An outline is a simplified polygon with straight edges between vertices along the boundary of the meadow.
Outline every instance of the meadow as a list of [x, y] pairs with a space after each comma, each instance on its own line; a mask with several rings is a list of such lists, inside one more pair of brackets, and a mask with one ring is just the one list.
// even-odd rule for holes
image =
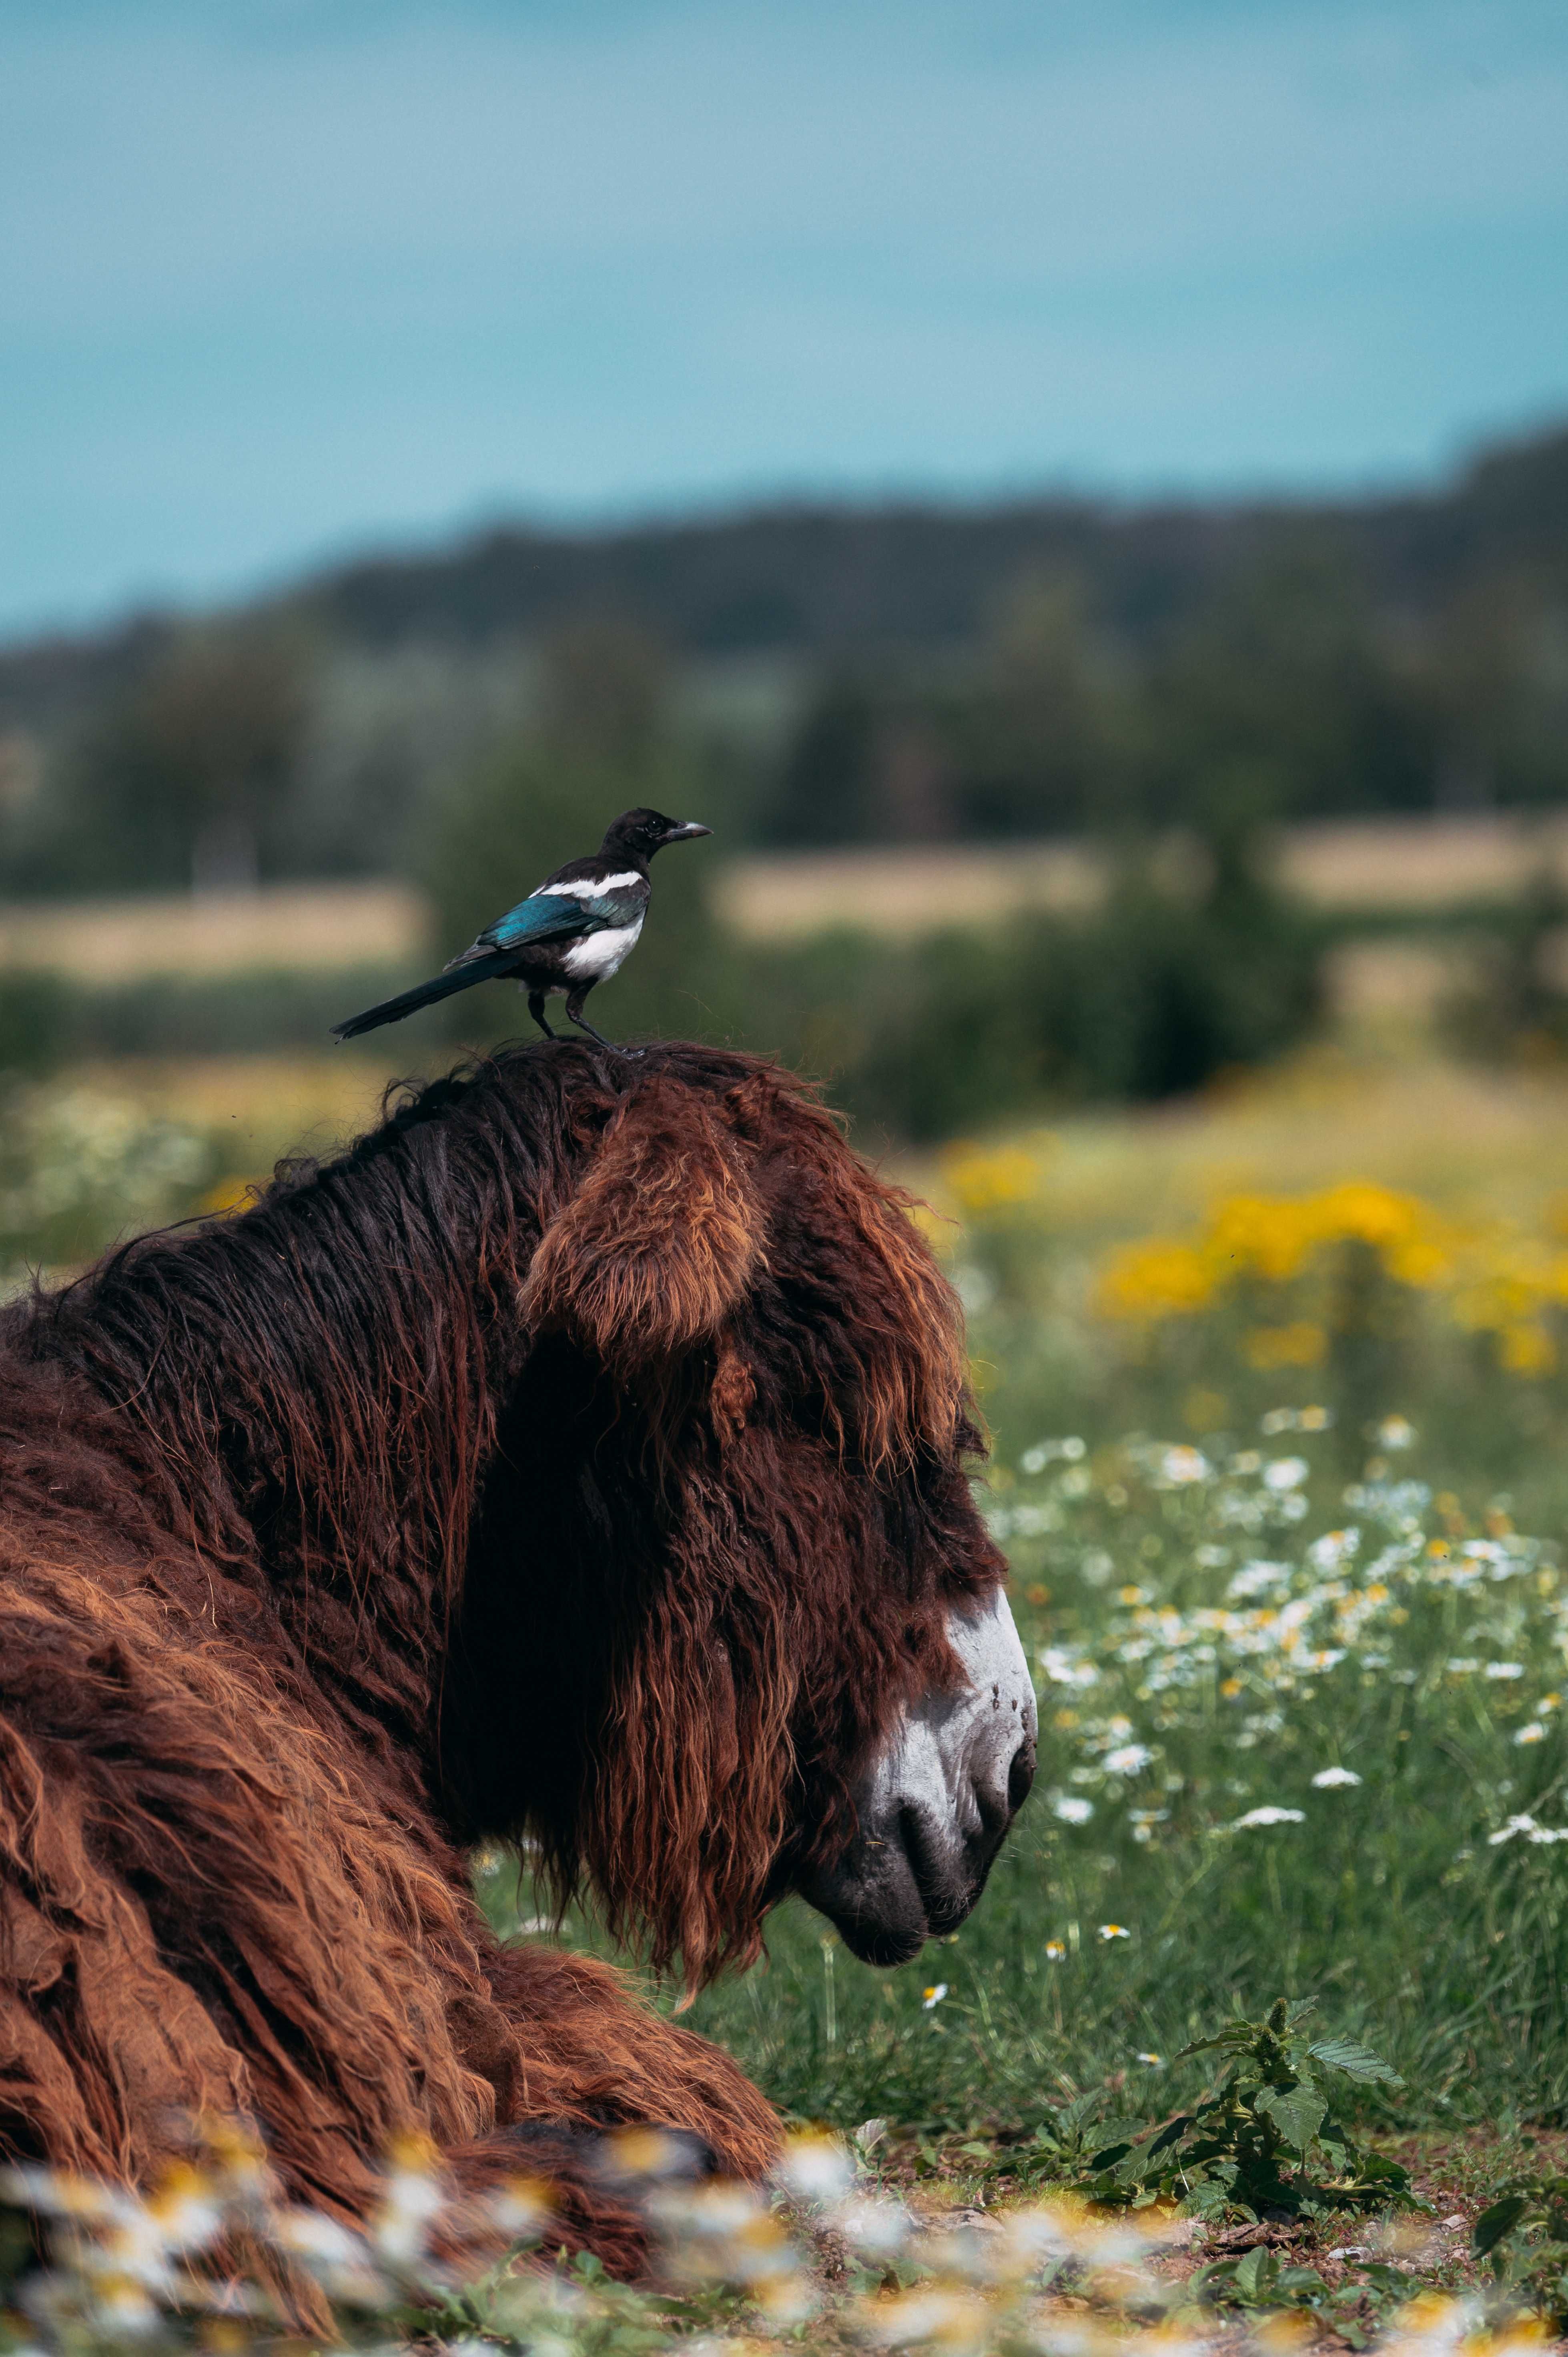
[[[766, 1967], [698, 1997], [690, 2018], [731, 2046], [793, 2115], [844, 2129], [883, 2115], [930, 2151], [1030, 2138], [1051, 2109], [1093, 2088], [1154, 2117], [1195, 2083], [1170, 2058], [1223, 2011], [1259, 2014], [1276, 1997], [1317, 1996], [1326, 2018], [1388, 2054], [1406, 2083], [1361, 2097], [1385, 2127], [1428, 2131], [1568, 2119], [1562, 1859], [1568, 1589], [1561, 1560], [1565, 1475], [1568, 1092], [1557, 1076], [1484, 1078], [1445, 1064], [1333, 1051], [1181, 1111], [957, 1145], [911, 1171], [968, 1307], [977, 1387], [995, 1440], [984, 1491], [1042, 1698], [1040, 1781], [971, 1923], [902, 1972], [867, 1971], [804, 1910], [781, 1910]], [[535, 1910], [499, 1859], [486, 1884], [495, 1911]]]
[[[792, 1902], [778, 1911], [763, 1964], [693, 1998], [669, 1984], [652, 1996], [730, 2048], [798, 2126], [854, 2139], [888, 2186], [982, 2207], [1079, 2178], [1101, 2123], [1141, 2134], [1215, 2084], [1213, 2056], [1180, 2057], [1230, 2016], [1261, 2023], [1277, 2001], [1315, 2001], [1322, 2032], [1388, 2060], [1342, 2090], [1342, 2116], [1365, 2150], [1401, 2156], [1421, 2192], [1465, 2223], [1513, 2180], [1552, 2174], [1568, 2115], [1568, 1076], [1552, 1064], [1489, 1074], [1444, 1060], [1421, 1038], [1361, 1034], [1158, 1113], [1110, 1112], [964, 1141], [896, 1164], [967, 1306], [976, 1390], [993, 1441], [981, 1496], [1011, 1566], [1014, 1602], [1042, 1701], [1038, 1784], [969, 1924], [892, 1974], [859, 1966], [821, 1920]], [[81, 1072], [19, 1091], [8, 1126], [0, 1227], [14, 1278], [29, 1256], [63, 1269], [131, 1225], [234, 1204], [287, 1142], [328, 1144], [371, 1114], [380, 1074], [346, 1058]], [[525, 1863], [495, 1852], [478, 1862], [479, 1893], [498, 1925], [522, 1939], [553, 1935]], [[1423, 2279], [1456, 2281], [1465, 2238], [1423, 2243]], [[569, 1914], [560, 1936], [598, 1947], [594, 1924]]]

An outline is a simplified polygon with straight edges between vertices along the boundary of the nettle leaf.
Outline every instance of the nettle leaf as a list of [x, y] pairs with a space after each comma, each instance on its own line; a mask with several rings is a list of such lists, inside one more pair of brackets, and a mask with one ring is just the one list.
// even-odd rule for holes
[[1144, 2123], [1131, 2120], [1112, 2120], [1098, 2126], [1084, 2136], [1083, 2147], [1086, 2159], [1092, 2168], [1111, 2167], [1146, 2133]]
[[1304, 2154], [1327, 2114], [1327, 2104], [1311, 2085], [1302, 2084], [1287, 2089], [1269, 2088], [1256, 2099], [1253, 2110], [1272, 2119], [1291, 2146]]
[[[1368, 2181], [1389, 2185], [1400, 2189], [1408, 2188], [1410, 2182], [1409, 2172], [1402, 2165], [1380, 2154], [1370, 2152], [1360, 2157], [1359, 2165], [1362, 2176]], [[1416, 2202], [1417, 2208], [1430, 2208], [1430, 2204]]]
[[1262, 2244], [1245, 2255], [1237, 2266], [1234, 2280], [1237, 2290], [1246, 2301], [1251, 2302], [1266, 2296], [1279, 2272], [1279, 2263], [1273, 2252]]
[[1149, 2147], [1150, 2158], [1156, 2156], [1183, 2138], [1197, 2123], [1196, 2115], [1187, 2115], [1175, 2117], [1155, 2136]]
[[1521, 2194], [1513, 2194], [1500, 2199], [1482, 2212], [1475, 2222], [1472, 2243], [1473, 2254], [1478, 2257], [1487, 2255], [1517, 2226], [1532, 2205], [1530, 2197]]
[[1100, 2150], [1107, 2148], [1113, 2144], [1128, 2144], [1136, 2141], [1147, 2132], [1147, 2118], [1126, 2116], [1112, 2116], [1091, 2126], [1086, 2133], [1085, 2141], [1090, 2150]]
[[1370, 2048], [1353, 2039], [1331, 2038], [1314, 2041], [1309, 2050], [1311, 2056], [1319, 2062], [1343, 2071], [1352, 2078], [1366, 2082], [1384, 2082], [1397, 2086], [1405, 2083], [1400, 2074]]
[[1157, 2138], [1148, 2138], [1137, 2145], [1114, 2165], [1112, 2172], [1118, 2180], [1129, 2183], [1141, 2182], [1156, 2165], [1156, 2152], [1161, 2140]]
[[1180, 2061], [1206, 2052], [1223, 2049], [1244, 2050], [1251, 2046], [1256, 2035], [1255, 2026], [1242, 2021], [1235, 2021], [1226, 2025], [1219, 2033], [1188, 2044], [1181, 2049], [1174, 2059]]

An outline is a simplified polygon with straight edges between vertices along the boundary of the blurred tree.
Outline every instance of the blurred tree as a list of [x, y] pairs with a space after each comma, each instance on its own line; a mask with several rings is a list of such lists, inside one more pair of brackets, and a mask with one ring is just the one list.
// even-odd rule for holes
[[1568, 752], [1560, 731], [1568, 699], [1552, 660], [1554, 650], [1548, 602], [1532, 578], [1515, 571], [1475, 579], [1445, 605], [1426, 635], [1421, 681], [1434, 717], [1436, 803], [1443, 809], [1475, 809], [1560, 794], [1568, 790]]
[[1074, 573], [1060, 571], [1026, 576], [1006, 597], [980, 654], [978, 673], [970, 688], [946, 700], [959, 833], [1040, 834], [1110, 823], [1122, 812], [1137, 686], [1135, 678], [1119, 672], [1089, 621], [1084, 584]]
[[606, 767], [635, 769], [669, 732], [670, 681], [669, 653], [647, 632], [634, 624], [589, 619], [572, 622], [553, 634], [543, 646], [539, 694], [539, 725], [542, 742], [573, 758]]
[[310, 679], [305, 650], [281, 630], [211, 629], [186, 633], [163, 653], [136, 689], [106, 711], [79, 739], [32, 846], [32, 858], [52, 881], [73, 888], [118, 890], [189, 884], [198, 891], [252, 888], [286, 825], [285, 805], [309, 715]]
[[867, 840], [875, 835], [877, 801], [875, 770], [879, 716], [876, 700], [862, 679], [848, 673], [831, 674], [806, 710], [787, 749], [773, 792], [761, 815], [764, 838], [779, 845], [822, 845]]
[[1427, 806], [1433, 794], [1430, 731], [1381, 642], [1365, 583], [1348, 544], [1329, 530], [1304, 524], [1274, 533], [1252, 565], [1224, 585], [1152, 666], [1144, 711], [1143, 807], [1155, 822], [1193, 817], [1212, 776], [1242, 764], [1273, 773], [1282, 817]]

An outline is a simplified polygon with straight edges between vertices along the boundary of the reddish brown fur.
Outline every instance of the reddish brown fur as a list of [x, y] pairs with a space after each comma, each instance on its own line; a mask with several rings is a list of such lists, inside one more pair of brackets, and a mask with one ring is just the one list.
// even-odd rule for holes
[[[641, 2007], [608, 1967], [542, 1946], [498, 1947], [469, 1895], [463, 1845], [532, 1830], [561, 1891], [590, 1887], [611, 1924], [698, 1980], [758, 1947], [763, 1913], [803, 1859], [846, 1837], [848, 1775], [915, 1683], [947, 1673], [941, 1601], [997, 1576], [961, 1480], [967, 1426], [955, 1307], [900, 1200], [852, 1156], [818, 1103], [781, 1073], [745, 1059], [677, 1047], [626, 1060], [576, 1045], [521, 1050], [406, 1103], [338, 1163], [285, 1172], [262, 1205], [232, 1222], [132, 1244], [72, 1287], [6, 1312], [0, 1357], [0, 2150], [139, 2180], [196, 2111], [242, 2111], [258, 2119], [291, 2190], [352, 2212], [392, 2136], [423, 2129], [473, 2184], [518, 2163], [509, 2125], [654, 2121], [693, 2128], [742, 2175], [765, 2169], [778, 2132], [771, 2108], [719, 2050]], [[570, 2233], [628, 2268], [640, 2247], [635, 2219], [561, 2147]]]

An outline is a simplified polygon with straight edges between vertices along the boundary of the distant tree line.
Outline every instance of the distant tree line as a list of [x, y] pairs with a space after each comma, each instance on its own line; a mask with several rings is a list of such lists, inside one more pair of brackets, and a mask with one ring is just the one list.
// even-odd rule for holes
[[[657, 921], [614, 991], [614, 1028], [682, 1030], [774, 1048], [835, 1077], [843, 1099], [893, 1133], [932, 1135], [1005, 1112], [1103, 1095], [1163, 1095], [1274, 1050], [1313, 1019], [1320, 940], [1272, 889], [1264, 853], [1269, 823], [1320, 816], [1568, 802], [1568, 433], [1487, 461], [1442, 498], [1355, 508], [1115, 516], [1081, 505], [963, 513], [793, 514], [561, 544], [502, 535], [446, 561], [354, 569], [253, 611], [0, 656], [0, 894], [241, 888], [258, 879], [406, 872], [432, 895], [446, 952], [636, 802], [705, 819], [718, 833], [703, 856], [660, 863]], [[1104, 909], [887, 946], [864, 931], [789, 949], [732, 940], [711, 912], [706, 882], [725, 850], [1049, 835], [1096, 833], [1117, 880]], [[259, 1044], [255, 1005], [166, 987], [16, 1007], [13, 1031], [32, 1048]], [[508, 999], [489, 991], [425, 1020], [450, 1041], [521, 1028]], [[1497, 968], [1533, 1028], [1539, 911]], [[327, 1010], [306, 986], [269, 997], [278, 1026], [315, 1037]], [[1173, 888], [1149, 846], [1175, 825], [1200, 848], [1186, 885]]]
[[1260, 816], [1285, 819], [1530, 804], [1568, 799], [1568, 598], [1525, 576], [1480, 580], [1427, 615], [1379, 610], [1341, 541], [1302, 526], [1218, 586], [1149, 648], [1132, 648], [1096, 612], [1084, 577], [1061, 570], [1015, 585], [981, 642], [948, 664], [839, 665], [820, 685], [797, 726], [760, 814], [767, 839], [782, 844], [1015, 835], [1202, 823], [1216, 788], [1230, 795], [1244, 773]]
[[422, 861], [439, 812], [474, 766], [521, 739], [560, 749], [549, 682], [570, 662], [579, 705], [612, 704], [639, 663], [710, 770], [723, 770], [728, 841], [782, 845], [1127, 832], [1208, 821], [1210, 802], [1243, 791], [1260, 818], [1518, 806], [1568, 799], [1568, 432], [1486, 460], [1444, 495], [1360, 506], [1117, 513], [1068, 501], [986, 511], [800, 511], [575, 540], [502, 533], [450, 558], [351, 568], [272, 604], [200, 625], [149, 622], [98, 640], [0, 653], [0, 891], [89, 891], [382, 870]]

